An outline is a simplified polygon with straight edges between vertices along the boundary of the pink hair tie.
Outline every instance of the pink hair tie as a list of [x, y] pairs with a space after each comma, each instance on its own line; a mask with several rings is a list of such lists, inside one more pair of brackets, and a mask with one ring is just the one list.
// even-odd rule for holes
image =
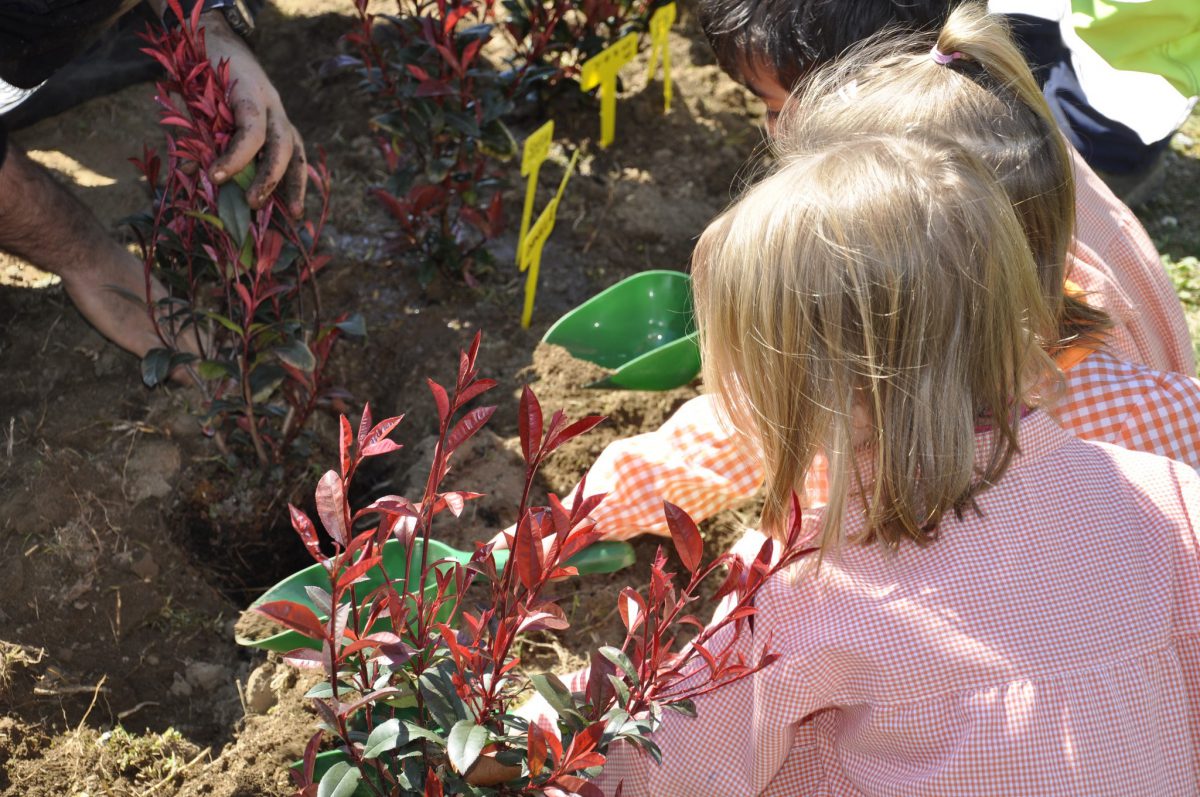
[[945, 54], [938, 50], [936, 45], [930, 50], [930, 54], [934, 62], [940, 65], [947, 65], [954, 61], [964, 57], [963, 53], [956, 51], [949, 54]]

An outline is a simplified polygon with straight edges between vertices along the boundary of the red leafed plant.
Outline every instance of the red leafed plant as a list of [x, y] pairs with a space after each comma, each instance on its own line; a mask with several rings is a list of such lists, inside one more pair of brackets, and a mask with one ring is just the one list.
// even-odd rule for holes
[[[308, 174], [320, 207], [316, 214], [301, 223], [294, 222], [274, 196], [259, 210], [251, 210], [244, 192], [253, 178], [252, 166], [222, 187], [212, 183], [208, 168], [229, 143], [235, 127], [229, 96], [231, 82], [227, 62], [213, 65], [207, 55], [203, 28], [199, 27], [200, 3], [188, 19], [175, 0], [168, 1], [182, 24], [170, 32], [155, 28], [143, 35], [146, 53], [160, 62], [166, 73], [156, 86], [167, 143], [166, 163], [149, 147], [134, 162], [155, 192], [153, 210], [130, 221], [141, 243], [147, 279], [145, 300], [163, 346], [149, 351], [142, 363], [143, 379], [152, 387], [177, 368], [185, 369], [205, 400], [205, 425], [228, 452], [228, 442], [244, 443], [262, 466], [280, 462], [320, 402], [335, 395], [326, 375], [327, 360], [340, 332], [362, 333], [361, 317], [324, 320], [316, 280], [330, 258], [316, 251], [328, 215], [330, 180], [323, 156]], [[152, 273], [168, 288], [166, 297], [150, 295]]]
[[646, 33], [652, 11], [664, 2], [659, 0], [501, 0], [505, 10], [504, 29], [514, 52], [511, 62], [514, 70], [528, 72], [528, 80], [553, 86], [564, 78], [571, 80], [577, 78], [583, 63], [628, 33]]
[[396, 0], [395, 15], [377, 15], [368, 11], [368, 0], [353, 0], [360, 24], [345, 38], [358, 54], [340, 61], [357, 67], [380, 112], [371, 120], [390, 175], [387, 185], [372, 191], [398, 225], [397, 249], [417, 265], [420, 281], [427, 284], [439, 270], [471, 281], [471, 268], [488, 255], [482, 244], [502, 232], [501, 196], [494, 161], [511, 159], [517, 147], [501, 117], [512, 109], [510, 86], [482, 60], [480, 52], [492, 35], [487, 4], [479, 0]]
[[[521, 449], [526, 463], [525, 482], [507, 567], [501, 568], [492, 544], [480, 544], [466, 565], [431, 557], [433, 517], [448, 508], [456, 516], [475, 493], [441, 491], [455, 451], [487, 421], [495, 407], [466, 408], [495, 384], [477, 376], [478, 334], [468, 351], [461, 353], [453, 391], [429, 380], [439, 417], [439, 436], [427, 482], [419, 501], [389, 494], [354, 512], [347, 500], [351, 481], [362, 460], [398, 448], [387, 439], [400, 417], [375, 423], [366, 409], [356, 433], [343, 417], [340, 468], [326, 473], [315, 490], [317, 511], [333, 550], [327, 554], [312, 520], [291, 506], [292, 523], [311, 554], [327, 571], [329, 588], [308, 587], [309, 604], [280, 600], [260, 604], [256, 610], [310, 641], [284, 658], [296, 666], [323, 670], [326, 679], [309, 693], [321, 722], [294, 777], [301, 795], [361, 793], [378, 795], [497, 794], [596, 795], [599, 791], [585, 780], [603, 766], [608, 745], [623, 738], [658, 754], [651, 736], [665, 708], [692, 713], [691, 699], [752, 674], [774, 660], [769, 653], [750, 661], [728, 648], [710, 650], [713, 635], [731, 626], [741, 634], [754, 612], [753, 597], [765, 579], [804, 555], [797, 523], [777, 556], [774, 543], [767, 541], [755, 562], [745, 566], [730, 553], [702, 566], [700, 533], [679, 508], [665, 504], [676, 551], [688, 574], [679, 588], [660, 548], [646, 593], [624, 588], [618, 605], [628, 633], [621, 647], [603, 647], [594, 655], [584, 690], [572, 693], [554, 674], [525, 674], [515, 651], [519, 637], [535, 630], [564, 630], [569, 622], [550, 594], [550, 583], [576, 574], [568, 560], [599, 537], [587, 517], [603, 497], [576, 498], [569, 508], [552, 495], [545, 506], [530, 506], [530, 493], [538, 467], [558, 446], [598, 424], [599, 416], [571, 422], [559, 410], [546, 421], [533, 391], [525, 388], [519, 407]], [[718, 594], [727, 600], [723, 617], [706, 627], [686, 613], [705, 577], [728, 567]], [[535, 690], [558, 711], [561, 740], [513, 712]], [[316, 754], [327, 736], [336, 740], [335, 763]], [[702, 629], [682, 648], [677, 635], [688, 625]], [[385, 555], [389, 546], [401, 546], [401, 558]], [[695, 669], [703, 662], [708, 671], [698, 678]]]

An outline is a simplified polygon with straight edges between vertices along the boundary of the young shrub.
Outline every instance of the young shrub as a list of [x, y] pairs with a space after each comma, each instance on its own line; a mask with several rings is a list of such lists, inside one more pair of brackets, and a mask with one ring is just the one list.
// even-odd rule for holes
[[[152, 211], [130, 220], [141, 246], [147, 277], [147, 306], [163, 345], [148, 352], [142, 363], [143, 380], [152, 388], [180, 368], [203, 395], [205, 427], [227, 454], [249, 448], [260, 465], [280, 463], [321, 401], [336, 395], [325, 373], [331, 351], [341, 332], [362, 333], [361, 317], [328, 319], [323, 313], [315, 280], [330, 258], [316, 252], [329, 210], [330, 179], [323, 156], [308, 172], [319, 210], [307, 220], [296, 224], [273, 196], [260, 210], [251, 210], [244, 192], [253, 178], [252, 167], [223, 186], [213, 184], [208, 168], [228, 144], [235, 127], [229, 98], [230, 78], [227, 63], [214, 66], [208, 59], [198, 11], [186, 20], [176, 0], [169, 1], [183, 23], [171, 31], [153, 30], [145, 34], [146, 52], [165, 68], [156, 95], [168, 144], [165, 163], [149, 146], [133, 161], [155, 191]], [[151, 273], [167, 287], [168, 297], [157, 299], [149, 295]]]
[[502, 0], [506, 15], [503, 27], [515, 54], [510, 62], [515, 72], [524, 73], [526, 81], [535, 84], [556, 85], [564, 80], [573, 81], [577, 79], [583, 63], [628, 33], [644, 34], [648, 29], [649, 19], [653, 12], [664, 0], [519, 0]]
[[471, 269], [489, 256], [483, 245], [502, 231], [503, 219], [495, 161], [511, 158], [517, 146], [501, 118], [512, 110], [511, 91], [504, 78], [481, 59], [480, 51], [493, 35], [486, 4], [477, 0], [397, 0], [396, 15], [378, 15], [368, 12], [369, 0], [354, 0], [360, 25], [346, 37], [359, 57], [341, 60], [356, 65], [380, 112], [372, 121], [390, 175], [386, 186], [373, 192], [398, 224], [397, 250], [416, 265], [421, 284], [428, 284], [439, 271], [472, 282]]
[[[730, 553], [702, 566], [700, 533], [680, 509], [665, 505], [676, 550], [688, 574], [678, 586], [660, 548], [646, 593], [623, 589], [618, 608], [628, 631], [622, 646], [599, 648], [581, 692], [572, 692], [553, 674], [526, 674], [515, 653], [520, 636], [534, 631], [565, 629], [569, 621], [548, 591], [552, 582], [575, 574], [566, 561], [599, 537], [587, 518], [603, 497], [577, 498], [569, 508], [551, 494], [547, 506], [530, 506], [531, 487], [540, 464], [560, 445], [598, 424], [598, 416], [569, 422], [560, 410], [546, 420], [533, 392], [526, 387], [519, 406], [520, 441], [527, 469], [508, 566], [498, 571], [491, 544], [480, 544], [468, 564], [429, 560], [433, 516], [448, 508], [456, 516], [475, 493], [441, 491], [454, 452], [488, 420], [495, 407], [466, 408], [495, 383], [477, 376], [478, 334], [469, 350], [461, 353], [453, 390], [429, 381], [439, 416], [439, 436], [425, 489], [418, 502], [390, 494], [355, 512], [347, 502], [350, 482], [363, 459], [397, 449], [387, 438], [401, 418], [374, 423], [366, 409], [356, 435], [343, 417], [340, 467], [325, 474], [316, 489], [316, 506], [333, 554], [323, 547], [314, 522], [292, 506], [293, 525], [315, 560], [327, 568], [330, 590], [309, 587], [309, 597], [325, 617], [296, 602], [274, 600], [256, 610], [308, 638], [312, 644], [284, 657], [295, 666], [323, 670], [325, 682], [309, 692], [321, 722], [294, 777], [301, 795], [360, 792], [378, 795], [503, 794], [592, 795], [599, 792], [583, 779], [603, 766], [608, 746], [621, 738], [657, 752], [649, 735], [658, 726], [664, 708], [693, 713], [691, 699], [747, 676], [772, 663], [770, 653], [751, 661], [727, 649], [710, 649], [712, 636], [731, 625], [741, 634], [755, 611], [752, 598], [765, 579], [811, 551], [801, 546], [797, 522], [778, 557], [770, 540], [748, 567]], [[687, 612], [704, 578], [725, 567], [729, 570], [717, 595], [726, 600], [724, 618], [705, 628]], [[513, 713], [536, 690], [558, 711], [561, 740]], [[342, 758], [319, 774], [316, 754], [326, 737], [334, 738]], [[403, 545], [405, 572], [386, 572], [383, 545]], [[472, 606], [467, 592], [478, 583], [485, 597], [480, 606]], [[684, 625], [700, 628], [687, 646], [678, 643]], [[707, 664], [707, 676], [695, 678], [695, 664]]]

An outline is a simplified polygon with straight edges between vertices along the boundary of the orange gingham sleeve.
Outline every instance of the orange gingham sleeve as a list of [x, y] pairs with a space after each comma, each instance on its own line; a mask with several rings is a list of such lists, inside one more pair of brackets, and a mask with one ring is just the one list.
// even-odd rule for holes
[[[1117, 354], [1160, 371], [1172, 371], [1189, 376], [1196, 376], [1196, 362], [1190, 334], [1182, 306], [1152, 241], [1132, 211], [1117, 198], [1076, 152], [1072, 151], [1076, 181], [1076, 225], [1077, 259], [1089, 260], [1088, 252], [1100, 261], [1089, 264], [1095, 271], [1090, 274], [1071, 265], [1067, 276], [1085, 289], [1103, 298], [1098, 303], [1118, 317], [1125, 326], [1139, 355], [1134, 359], [1121, 350]], [[1098, 280], [1110, 280], [1113, 285], [1103, 286]], [[1127, 303], [1130, 311], [1123, 315], [1122, 306]], [[1122, 298], [1110, 304], [1117, 295]]]
[[661, 502], [666, 499], [687, 511], [697, 522], [752, 498], [762, 483], [763, 474], [759, 458], [741, 442], [719, 417], [713, 396], [704, 395], [688, 401], [658, 430], [615, 441], [604, 449], [587, 475], [586, 494], [608, 493], [606, 498], [592, 514], [598, 529], [608, 539], [626, 539], [645, 533], [668, 535]]
[[1052, 413], [1065, 428], [1083, 439], [1105, 442], [1174, 459], [1200, 470], [1200, 380], [1172, 372], [1155, 371], [1136, 364], [1122, 361], [1108, 352], [1096, 352], [1066, 371], [1066, 395]]

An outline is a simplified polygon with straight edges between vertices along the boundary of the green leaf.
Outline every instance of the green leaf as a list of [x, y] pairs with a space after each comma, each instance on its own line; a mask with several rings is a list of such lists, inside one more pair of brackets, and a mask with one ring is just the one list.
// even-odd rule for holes
[[554, 673], [541, 673], [530, 676], [530, 681], [536, 690], [561, 716], [569, 712], [574, 713], [576, 709], [570, 691]]
[[362, 776], [360, 771], [347, 762], [339, 762], [331, 767], [320, 780], [316, 797], [350, 797], [355, 791]]
[[159, 347], [150, 350], [143, 358], [141, 364], [142, 378], [147, 387], [153, 388], [165, 381], [169, 373], [171, 358], [171, 353], [168, 349]]
[[373, 759], [386, 752], [393, 750], [401, 744], [401, 735], [405, 730], [399, 719], [391, 719], [379, 725], [371, 732], [366, 741], [363, 753], [363, 759]]
[[635, 686], [638, 684], [638, 674], [636, 669], [627, 655], [617, 648], [609, 646], [600, 647], [598, 652], [605, 658], [619, 668], [626, 677], [630, 679]]
[[198, 314], [217, 323], [239, 336], [244, 336], [244, 331], [242, 327], [227, 317], [210, 311], [198, 311]]
[[243, 191], [248, 190], [256, 175], [256, 164], [252, 160], [247, 166], [234, 176], [233, 180]]
[[225, 227], [224, 223], [217, 217], [210, 214], [195, 210], [185, 210], [184, 215], [202, 220], [223, 231]]
[[414, 738], [420, 738], [425, 739], [434, 743], [441, 747], [446, 747], [446, 740], [436, 733], [406, 720], [404, 724], [410, 740]]
[[681, 699], [671, 702], [665, 703], [664, 708], [671, 710], [689, 717], [696, 718], [697, 712], [694, 702], [688, 699]]
[[207, 380], [215, 380], [227, 377], [237, 378], [237, 369], [232, 363], [216, 360], [205, 360], [198, 363], [197, 370], [201, 378]]
[[246, 199], [244, 189], [234, 182], [223, 184], [219, 189], [218, 206], [220, 218], [229, 234], [233, 237], [240, 248], [246, 238], [250, 225], [251, 211]]
[[465, 774], [477, 760], [483, 748], [488, 742], [489, 734], [486, 728], [476, 724], [471, 720], [461, 720], [452, 728], [448, 737], [447, 748], [447, 754], [451, 763], [458, 772]]
[[367, 332], [364, 316], [360, 313], [356, 313], [335, 324], [336, 327], [346, 334], [357, 337], [362, 337], [366, 336]]
[[306, 344], [299, 340], [292, 340], [274, 349], [275, 353], [286, 363], [302, 371], [311, 373], [316, 366], [316, 359]]

